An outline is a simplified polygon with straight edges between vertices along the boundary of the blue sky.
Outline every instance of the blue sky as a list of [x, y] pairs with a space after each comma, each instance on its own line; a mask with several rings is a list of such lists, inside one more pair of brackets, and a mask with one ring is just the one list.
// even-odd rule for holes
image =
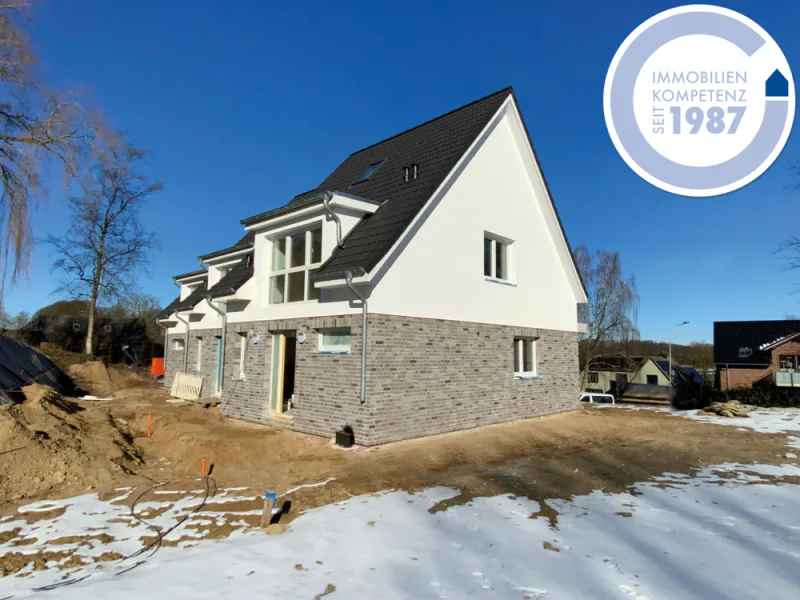
[[[797, 182], [791, 166], [800, 162], [800, 143], [794, 134], [779, 159], [761, 179], [734, 193], [710, 199], [684, 198], [661, 191], [636, 176], [615, 152], [604, 123], [602, 103], [604, 76], [617, 47], [637, 25], [659, 11], [685, 3], [662, 0], [546, 0], [516, 3], [459, 1], [268, 3], [255, 1], [49, 0], [36, 7], [31, 25], [32, 40], [46, 78], [55, 85], [82, 88], [90, 105], [103, 110], [114, 125], [129, 131], [134, 142], [152, 151], [152, 175], [165, 183], [165, 191], [152, 200], [141, 216], [160, 236], [161, 250], [153, 254], [151, 270], [138, 283], [166, 303], [176, 294], [170, 276], [198, 267], [196, 256], [232, 244], [243, 234], [239, 219], [283, 204], [295, 194], [314, 187], [350, 152], [506, 86], [513, 84], [571, 243], [619, 251], [626, 271], [636, 275], [641, 299], [639, 322], [643, 339], [666, 339], [671, 326], [686, 319], [692, 323], [677, 331], [674, 341], [711, 340], [713, 320], [783, 318], [787, 312], [800, 312], [800, 273], [788, 273], [774, 252], [783, 238], [800, 232], [800, 193], [789, 189]], [[740, 11], [761, 24], [780, 44], [797, 76], [800, 63], [800, 3], [795, 0], [725, 0], [717, 4]], [[47, 247], [35, 248], [29, 281], [6, 293], [8, 311], [32, 311], [56, 299]], [[34, 214], [35, 235], [59, 234], [69, 225], [60, 186], [53, 184], [48, 201]]]

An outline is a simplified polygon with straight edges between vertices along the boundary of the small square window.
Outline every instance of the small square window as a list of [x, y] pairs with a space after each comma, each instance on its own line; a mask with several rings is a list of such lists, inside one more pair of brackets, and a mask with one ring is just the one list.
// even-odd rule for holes
[[650, 385], [658, 385], [658, 376], [656, 375], [647, 375], [647, 384]]
[[340, 329], [329, 329], [320, 331], [320, 340], [319, 347], [320, 351], [329, 352], [349, 352], [351, 347], [351, 332], [350, 328], [342, 328]]
[[740, 347], [739, 350], [739, 358], [747, 358], [751, 356], [752, 356], [753, 352], [751, 348], [749, 347]]
[[588, 382], [591, 383], [598, 383], [599, 381], [599, 374], [596, 372], [589, 372], [588, 375]]
[[76, 322], [72, 324], [72, 328], [74, 332], [80, 332], [81, 330], [81, 324]]
[[383, 161], [379, 161], [372, 164], [365, 169], [361, 174], [354, 182], [354, 184], [360, 183], [368, 180], [377, 170], [381, 165]]
[[184, 349], [184, 339], [177, 339], [173, 340], [173, 350], [178, 351], [183, 351]]
[[516, 375], [537, 376], [536, 351], [536, 340], [529, 338], [514, 338], [514, 371]]

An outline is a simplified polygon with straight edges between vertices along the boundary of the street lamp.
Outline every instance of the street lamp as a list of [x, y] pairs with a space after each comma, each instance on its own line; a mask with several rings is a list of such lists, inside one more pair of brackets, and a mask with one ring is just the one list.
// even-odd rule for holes
[[672, 356], [671, 343], [672, 333], [676, 328], [690, 323], [687, 321], [683, 321], [672, 328], [669, 333], [669, 369], [668, 373], [669, 389], [669, 397], [670, 403], [672, 400], [673, 370], [672, 365]]

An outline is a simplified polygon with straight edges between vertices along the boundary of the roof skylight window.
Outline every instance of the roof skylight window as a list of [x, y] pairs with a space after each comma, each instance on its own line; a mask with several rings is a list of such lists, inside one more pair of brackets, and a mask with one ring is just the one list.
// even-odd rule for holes
[[361, 174], [354, 182], [354, 184], [360, 183], [366, 181], [375, 173], [382, 163], [384, 161], [379, 161], [372, 164], [365, 169]]

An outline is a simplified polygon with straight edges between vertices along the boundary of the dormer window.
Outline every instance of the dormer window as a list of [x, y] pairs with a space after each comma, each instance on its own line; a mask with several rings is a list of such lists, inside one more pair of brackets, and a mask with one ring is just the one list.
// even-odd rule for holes
[[417, 179], [418, 173], [418, 164], [412, 164], [403, 168], [404, 178], [404, 182], [412, 181]]
[[353, 183], [356, 184], [369, 180], [370, 178], [377, 170], [381, 165], [383, 161], [379, 161], [372, 164], [365, 169], [361, 174]]
[[310, 231], [301, 231], [288, 236], [274, 239], [272, 243], [272, 267], [270, 277], [270, 304], [276, 304], [313, 300], [318, 300], [320, 296], [320, 290], [314, 286], [311, 277], [322, 261], [322, 230], [318, 228]]

